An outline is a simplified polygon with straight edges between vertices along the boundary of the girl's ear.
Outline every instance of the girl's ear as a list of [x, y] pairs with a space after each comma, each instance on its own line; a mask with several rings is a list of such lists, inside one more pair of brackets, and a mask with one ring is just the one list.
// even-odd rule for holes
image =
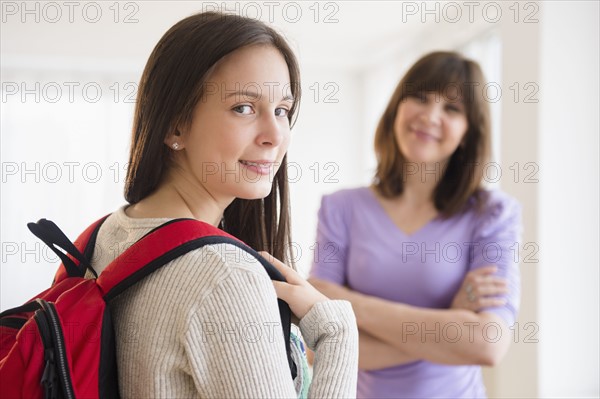
[[177, 129], [172, 133], [171, 133], [165, 137], [164, 143], [170, 148], [175, 151], [177, 151], [184, 148], [184, 144], [182, 139], [182, 135], [178, 129]]

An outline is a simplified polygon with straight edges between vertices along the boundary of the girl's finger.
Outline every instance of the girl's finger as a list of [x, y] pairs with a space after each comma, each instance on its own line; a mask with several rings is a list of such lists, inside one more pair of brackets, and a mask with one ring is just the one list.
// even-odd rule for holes
[[507, 279], [505, 278], [492, 275], [482, 275], [478, 276], [472, 276], [467, 282], [473, 285], [482, 285], [486, 284], [499, 285], [506, 285], [507, 281]]
[[484, 266], [473, 270], [470, 272], [474, 275], [482, 275], [493, 274], [497, 272], [497, 266], [495, 265], [487, 265], [489, 266]]
[[480, 277], [481, 281], [495, 283], [506, 283], [507, 281], [507, 279], [506, 278], [493, 275], [488, 275], [486, 276]]
[[508, 283], [506, 279], [499, 277], [495, 277], [489, 276], [477, 281], [472, 285], [475, 287], [495, 287], [498, 289], [507, 289], [508, 287]]
[[505, 286], [499, 286], [492, 284], [483, 284], [485, 285], [481, 285], [477, 286], [474, 290], [474, 293], [479, 296], [491, 296], [496, 295], [505, 294], [508, 292], [508, 288]]
[[500, 298], [496, 298], [482, 297], [477, 301], [477, 305], [478, 305], [476, 310], [479, 310], [483, 308], [491, 307], [495, 307], [502, 306], [506, 304], [506, 299]]
[[295, 274], [295, 271], [276, 258], [272, 256], [272, 255], [265, 251], [260, 251], [259, 254], [272, 264], [284, 277], [288, 283], [292, 283], [297, 282], [297, 278]]

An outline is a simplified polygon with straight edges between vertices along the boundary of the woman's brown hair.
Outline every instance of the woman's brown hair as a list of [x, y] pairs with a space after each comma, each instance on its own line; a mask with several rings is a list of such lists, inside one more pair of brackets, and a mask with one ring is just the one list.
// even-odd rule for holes
[[[137, 203], [150, 194], [158, 187], [170, 164], [170, 150], [164, 143], [165, 138], [180, 125], [185, 126], [191, 122], [194, 108], [204, 94], [204, 84], [218, 61], [228, 54], [243, 47], [255, 45], [268, 45], [274, 47], [282, 54], [288, 67], [294, 103], [288, 115], [289, 123], [293, 125], [300, 98], [300, 78], [298, 61], [283, 37], [274, 30], [260, 21], [236, 15], [213, 12], [207, 12], [193, 15], [180, 21], [168, 30], [156, 45], [148, 60], [140, 81], [133, 124], [132, 140], [125, 189], [125, 199], [131, 204]], [[235, 199], [225, 211], [220, 227], [237, 237], [256, 250], [265, 250], [288, 264], [292, 264], [290, 228], [289, 197], [286, 156], [274, 178], [270, 194], [265, 199], [251, 200]]]
[[376, 190], [383, 196], [389, 198], [402, 194], [404, 187], [404, 181], [407, 171], [407, 162], [400, 150], [394, 132], [394, 124], [400, 103], [408, 97], [427, 92], [446, 94], [453, 93], [448, 97], [460, 96], [465, 106], [468, 128], [462, 143], [451, 156], [434, 191], [434, 205], [443, 216], [449, 217], [463, 210], [470, 198], [474, 197], [480, 207], [481, 200], [479, 196], [483, 169], [489, 158], [490, 150], [490, 127], [489, 106], [481, 94], [485, 81], [481, 68], [477, 63], [454, 52], [433, 52], [422, 57], [411, 67], [398, 84], [378, 124], [375, 135], [375, 150], [378, 162], [374, 182]]

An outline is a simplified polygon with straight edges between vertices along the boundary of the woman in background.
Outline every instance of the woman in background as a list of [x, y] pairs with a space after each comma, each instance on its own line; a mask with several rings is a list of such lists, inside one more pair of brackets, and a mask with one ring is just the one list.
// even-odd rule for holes
[[397, 86], [376, 130], [375, 147], [378, 163], [374, 183], [369, 187], [345, 190], [323, 197], [317, 234], [318, 250], [309, 280], [328, 297], [351, 300], [356, 315], [360, 336], [358, 396], [376, 398], [486, 397], [480, 366], [496, 365], [506, 352], [510, 342], [509, 327], [516, 321], [520, 296], [519, 269], [511, 247], [519, 242], [521, 227], [520, 206], [514, 199], [499, 191], [489, 191], [482, 187], [482, 169], [488, 160], [490, 148], [490, 125], [488, 105], [479, 94], [485, 82], [479, 65], [453, 52], [436, 52], [424, 56], [412, 66]]
[[[267, 257], [287, 279], [287, 283], [271, 281], [260, 261], [231, 244], [209, 244], [177, 258], [119, 296], [112, 305], [116, 338], [120, 393], [123, 398], [228, 398], [353, 397], [356, 389], [358, 333], [350, 304], [344, 301], [329, 300], [276, 258], [290, 261], [283, 248], [290, 248], [286, 158], [292, 121], [300, 99], [299, 68], [295, 57], [284, 38], [260, 21], [234, 15], [207, 12], [188, 17], [174, 25], [159, 41], [149, 58], [139, 85], [125, 195], [127, 204], [108, 217], [98, 233], [92, 266], [99, 273], [128, 247], [156, 227], [175, 218], [193, 218], [224, 229]], [[309, 388], [306, 370], [298, 363], [298, 378], [293, 380], [287, 359], [277, 301], [278, 296], [290, 305], [308, 346], [316, 351], [313, 379]], [[319, 328], [329, 322], [336, 326], [335, 332]]]

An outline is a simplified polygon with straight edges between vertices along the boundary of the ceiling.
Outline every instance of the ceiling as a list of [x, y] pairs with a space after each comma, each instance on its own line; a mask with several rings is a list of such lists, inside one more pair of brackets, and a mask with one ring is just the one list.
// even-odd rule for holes
[[[53, 60], [69, 59], [73, 63], [103, 64], [128, 63], [136, 68], [143, 63], [155, 44], [166, 30], [177, 21], [191, 14], [204, 10], [233, 11], [252, 18], [259, 17], [284, 33], [297, 52], [303, 66], [359, 68], [382, 59], [390, 51], [399, 52], [436, 32], [442, 41], [443, 24], [435, 21], [436, 16], [424, 14], [418, 2], [375, 1], [241, 2], [144, 1], [140, 2], [120, 2], [116, 8], [114, 2], [82, 2], [71, 9], [59, 2], [52, 2], [53, 6], [30, 3], [10, 2], [10, 9], [3, 3], [3, 21], [1, 31], [2, 66], [13, 64], [22, 66], [33, 65], [40, 58], [51, 64]], [[446, 24], [456, 31], [459, 24]]]

